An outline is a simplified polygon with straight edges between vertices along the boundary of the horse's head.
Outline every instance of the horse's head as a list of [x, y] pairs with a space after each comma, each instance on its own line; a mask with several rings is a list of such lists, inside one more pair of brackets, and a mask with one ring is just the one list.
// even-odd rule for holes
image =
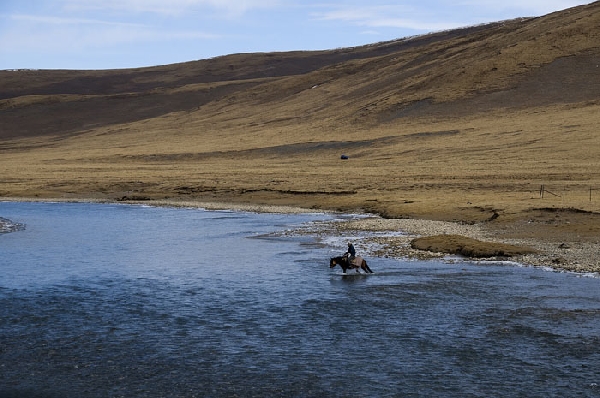
[[330, 268], [332, 268], [338, 265], [344, 269], [348, 268], [347, 257], [341, 256], [339, 256], [337, 257], [330, 258]]
[[338, 263], [337, 264], [336, 258], [330, 258], [330, 268], [331, 268], [335, 267]]

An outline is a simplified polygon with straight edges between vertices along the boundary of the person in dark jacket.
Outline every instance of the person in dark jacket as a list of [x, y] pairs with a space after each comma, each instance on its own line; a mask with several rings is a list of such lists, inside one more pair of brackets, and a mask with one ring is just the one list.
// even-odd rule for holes
[[352, 243], [350, 242], [348, 242], [348, 249], [346, 253], [347, 256], [348, 254], [348, 259], [349, 263], [352, 263], [354, 260], [356, 256], [356, 251]]

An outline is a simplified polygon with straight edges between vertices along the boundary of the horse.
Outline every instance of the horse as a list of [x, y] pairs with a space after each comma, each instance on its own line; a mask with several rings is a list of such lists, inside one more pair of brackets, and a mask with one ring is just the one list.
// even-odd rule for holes
[[347, 269], [356, 269], [356, 273], [360, 273], [359, 269], [365, 270], [365, 273], [374, 273], [368, 266], [366, 261], [361, 257], [357, 257], [356, 260], [360, 260], [360, 265], [351, 263], [349, 260], [347, 255], [343, 255], [345, 256], [341, 256], [335, 257], [330, 259], [330, 268], [334, 268], [337, 264], [342, 268], [344, 275]]

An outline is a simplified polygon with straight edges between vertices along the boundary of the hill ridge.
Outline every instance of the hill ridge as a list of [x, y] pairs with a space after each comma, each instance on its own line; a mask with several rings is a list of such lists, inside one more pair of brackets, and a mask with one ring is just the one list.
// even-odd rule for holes
[[[371, 126], [392, 121], [400, 117], [456, 112], [457, 106], [452, 105], [444, 112], [438, 104], [465, 101], [477, 96], [510, 91], [526, 106], [526, 100], [519, 90], [531, 91], [531, 82], [540, 79], [538, 71], [558, 60], [567, 57], [588, 57], [591, 63], [599, 53], [600, 6], [597, 2], [536, 18], [520, 18], [355, 47], [321, 51], [295, 51], [280, 53], [236, 54], [177, 64], [135, 69], [94, 71], [0, 71], [0, 109], [4, 109], [0, 131], [0, 138], [53, 134], [68, 134], [93, 126], [134, 122], [179, 111], [191, 111], [212, 103], [219, 108], [221, 99], [228, 98], [240, 108], [254, 109], [257, 101], [270, 107], [270, 101], [287, 101], [303, 114], [323, 115], [323, 107], [311, 108], [308, 103], [296, 104], [291, 97], [313, 87], [322, 90], [334, 82], [339, 84], [322, 97], [342, 123], [359, 123]], [[588, 94], [575, 96], [578, 101], [593, 99], [596, 87], [586, 86], [579, 78], [573, 92], [584, 90]], [[58, 123], [47, 124], [39, 115], [45, 113], [55, 114]], [[96, 117], [94, 110], [100, 108], [110, 117]], [[485, 97], [488, 108], [477, 105], [483, 112], [492, 107], [492, 101]], [[571, 68], [580, 68], [585, 62], [573, 61]], [[507, 103], [505, 99], [499, 98], [496, 103]], [[39, 96], [28, 101], [27, 96]]]

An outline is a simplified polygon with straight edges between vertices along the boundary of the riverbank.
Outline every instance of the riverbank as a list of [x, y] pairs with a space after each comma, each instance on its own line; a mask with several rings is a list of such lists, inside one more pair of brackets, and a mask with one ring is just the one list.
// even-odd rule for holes
[[[417, 259], [423, 260], [446, 257], [457, 254], [457, 244], [461, 246], [460, 237], [476, 240], [475, 245], [481, 253], [497, 245], [513, 245], [516, 253], [511, 255], [466, 256], [478, 261], [507, 260], [531, 266], [536, 266], [581, 273], [600, 273], [600, 235], [595, 234], [600, 224], [600, 214], [569, 208], [536, 208], [521, 211], [499, 221], [493, 217], [476, 222], [470, 218], [466, 221], [445, 221], [423, 218], [385, 218], [373, 215], [363, 218], [325, 223], [320, 228], [328, 234], [334, 231], [337, 235], [356, 236], [367, 236], [354, 243], [359, 247], [372, 248], [372, 255], [382, 257]], [[290, 206], [236, 204], [220, 202], [155, 201], [156, 205], [201, 207], [210, 210], [221, 210], [225, 209], [241, 211], [287, 213], [314, 212], [316, 210]], [[416, 249], [413, 244], [415, 239], [423, 237], [438, 237], [438, 251]], [[461, 214], [449, 214], [446, 216], [460, 220]], [[369, 233], [377, 233], [377, 236], [369, 236]], [[455, 237], [459, 237], [458, 244]]]
[[[484, 224], [468, 224], [420, 219], [384, 219], [376, 217], [362, 219], [335, 223], [330, 223], [329, 227], [342, 235], [358, 235], [362, 232], [378, 232], [401, 231], [403, 235], [389, 235], [368, 237], [353, 243], [358, 247], [377, 247], [373, 255], [383, 257], [425, 259], [446, 258], [452, 254], [455, 246], [450, 242], [450, 238], [458, 236], [477, 240], [482, 246], [498, 244], [506, 244], [527, 249], [534, 249], [531, 253], [524, 249], [524, 254], [518, 254], [510, 256], [495, 256], [484, 258], [471, 258], [483, 262], [493, 260], [504, 261], [508, 260], [531, 266], [547, 267], [558, 270], [571, 271], [581, 273], [600, 273], [600, 265], [598, 261], [598, 254], [599, 244], [593, 242], [571, 241], [559, 242], [532, 238], [508, 239], [500, 236], [499, 231]], [[447, 250], [441, 251], [431, 251], [415, 249], [411, 243], [419, 237], [439, 236], [448, 236]]]
[[[426, 260], [444, 258], [456, 254], [457, 239], [474, 239], [482, 250], [498, 245], [509, 245], [523, 249], [522, 253], [470, 258], [477, 261], [508, 260], [526, 265], [544, 267], [581, 273], [600, 273], [600, 262], [598, 258], [599, 242], [594, 233], [598, 215], [594, 213], [580, 212], [573, 209], [561, 209], [550, 211], [536, 209], [500, 222], [495, 220], [476, 222], [457, 222], [434, 220], [423, 218], [383, 218], [379, 216], [366, 214], [362, 217], [339, 221], [318, 223], [307, 230], [293, 232], [317, 235], [351, 236], [357, 249], [369, 256]], [[125, 203], [172, 207], [191, 207], [212, 210], [225, 210], [270, 213], [288, 213], [292, 214], [322, 212], [297, 206], [177, 200], [156, 200], [152, 201], [129, 201]], [[437, 250], [422, 250], [414, 247], [413, 240], [423, 237], [438, 237]], [[102, 203], [115, 203], [115, 201], [96, 199], [59, 199], [3, 198], [9, 201], [56, 201], [60, 202], [79, 201]], [[6, 220], [0, 218], [0, 229], [7, 225]]]

